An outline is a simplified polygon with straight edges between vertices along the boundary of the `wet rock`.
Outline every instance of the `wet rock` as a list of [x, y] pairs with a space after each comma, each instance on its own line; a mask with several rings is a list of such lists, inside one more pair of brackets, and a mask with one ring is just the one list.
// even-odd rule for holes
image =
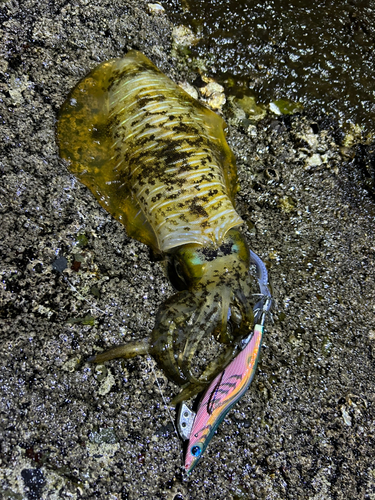
[[207, 85], [200, 87], [199, 91], [204, 101], [209, 107], [215, 111], [221, 110], [226, 101], [226, 98], [224, 92], [224, 87], [219, 84], [211, 79], [206, 77], [202, 77], [205, 82], [206, 80]]
[[62, 256], [52, 262], [52, 268], [56, 271], [61, 273], [67, 268], [68, 262], [66, 258]]
[[305, 167], [309, 167], [318, 166], [322, 164], [323, 163], [322, 158], [320, 154], [314, 154], [305, 159]]
[[179, 83], [179, 86], [192, 97], [197, 100], [198, 100], [198, 92], [196, 88], [192, 85], [187, 82], [183, 82]]
[[39, 469], [23, 469], [21, 473], [25, 488], [25, 492], [27, 500], [39, 500], [42, 496], [44, 488], [46, 484], [46, 481], [44, 477], [43, 472]]
[[157, 3], [150, 3], [146, 5], [150, 14], [159, 15], [164, 14], [165, 12], [165, 10], [163, 6]]
[[199, 40], [199, 38], [192, 30], [185, 26], [181, 25], [173, 28], [172, 32], [172, 36], [173, 42], [176, 47], [189, 47], [195, 45]]

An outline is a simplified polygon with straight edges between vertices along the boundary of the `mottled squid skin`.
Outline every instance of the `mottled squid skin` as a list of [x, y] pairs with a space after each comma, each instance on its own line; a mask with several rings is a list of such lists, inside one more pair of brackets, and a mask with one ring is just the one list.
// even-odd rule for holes
[[[160, 71], [141, 53], [131, 50], [125, 57], [100, 64], [74, 88], [60, 111], [57, 133], [61, 157], [68, 161], [70, 171], [91, 190], [102, 206], [125, 226], [129, 235], [164, 255], [168, 263], [168, 273], [178, 292], [161, 306], [151, 338], [117, 347], [95, 357], [96, 363], [122, 356], [127, 358], [150, 352], [169, 378], [185, 388], [175, 402], [185, 399], [202, 390], [237, 353], [240, 340], [249, 333], [252, 325], [250, 262], [249, 251], [245, 240], [238, 228], [243, 222], [233, 206], [238, 186], [234, 157], [225, 139], [224, 131], [225, 123], [220, 117], [192, 98]], [[217, 358], [202, 369], [194, 368], [193, 362], [203, 338], [208, 336], [220, 341], [224, 346]]]

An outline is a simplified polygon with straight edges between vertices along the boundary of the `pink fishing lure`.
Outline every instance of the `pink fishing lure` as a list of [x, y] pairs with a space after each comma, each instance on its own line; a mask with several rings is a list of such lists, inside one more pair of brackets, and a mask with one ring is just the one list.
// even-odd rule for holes
[[190, 473], [200, 459], [216, 429], [233, 405], [239, 400], [249, 387], [254, 375], [259, 357], [264, 327], [260, 324], [256, 324], [251, 338], [247, 345], [227, 367], [214, 379], [205, 393], [199, 404], [196, 416], [191, 430], [185, 460], [185, 472]]

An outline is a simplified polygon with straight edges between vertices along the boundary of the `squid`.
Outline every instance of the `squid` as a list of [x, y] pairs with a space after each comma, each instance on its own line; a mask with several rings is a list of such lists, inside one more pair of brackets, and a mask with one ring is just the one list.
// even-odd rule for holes
[[[203, 391], [243, 349], [242, 341], [249, 336], [254, 324], [252, 303], [254, 280], [249, 271], [251, 265], [262, 262], [249, 248], [241, 229], [243, 221], [235, 208], [235, 196], [239, 189], [235, 160], [225, 138], [226, 125], [223, 119], [192, 97], [165, 75], [146, 56], [132, 49], [123, 58], [106, 61], [94, 68], [71, 92], [62, 106], [58, 116], [57, 135], [60, 155], [66, 162], [68, 168], [92, 193], [104, 209], [124, 225], [129, 236], [147, 245], [164, 259], [166, 271], [177, 293], [160, 305], [151, 337], [115, 347], [90, 358], [98, 363], [117, 358], [127, 359], [140, 355], [150, 354], [168, 377], [183, 389], [172, 401], [175, 405]], [[210, 359], [206, 353], [207, 345], [214, 345], [215, 356]], [[264, 285], [262, 293], [268, 295], [268, 286]]]

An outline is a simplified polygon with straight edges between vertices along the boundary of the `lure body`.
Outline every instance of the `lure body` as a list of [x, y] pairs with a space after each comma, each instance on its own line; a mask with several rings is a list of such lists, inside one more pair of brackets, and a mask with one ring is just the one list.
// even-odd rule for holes
[[[151, 338], [117, 347], [93, 358], [97, 363], [118, 357], [130, 358], [139, 354], [150, 353], [169, 378], [184, 388], [175, 403], [201, 391], [239, 352], [241, 340], [246, 337], [253, 324], [253, 313], [251, 308], [252, 280], [249, 275], [250, 253], [245, 240], [238, 228], [243, 222], [233, 206], [238, 186], [234, 157], [225, 139], [223, 120], [186, 93], [159, 70], [144, 55], [131, 50], [124, 58], [103, 62], [75, 87], [61, 108], [57, 130], [61, 157], [68, 161], [70, 171], [91, 190], [102, 206], [125, 226], [129, 235], [148, 245], [165, 257], [169, 276], [178, 291], [160, 307]], [[206, 358], [206, 345], [215, 345], [215, 359]]]
[[249, 387], [254, 376], [259, 357], [263, 334], [264, 326], [256, 324], [251, 339], [243, 350], [237, 356], [211, 383], [200, 402], [198, 407], [196, 416], [192, 427], [187, 449], [185, 460], [185, 472], [190, 473], [200, 459], [215, 431], [231, 408], [243, 395]]

